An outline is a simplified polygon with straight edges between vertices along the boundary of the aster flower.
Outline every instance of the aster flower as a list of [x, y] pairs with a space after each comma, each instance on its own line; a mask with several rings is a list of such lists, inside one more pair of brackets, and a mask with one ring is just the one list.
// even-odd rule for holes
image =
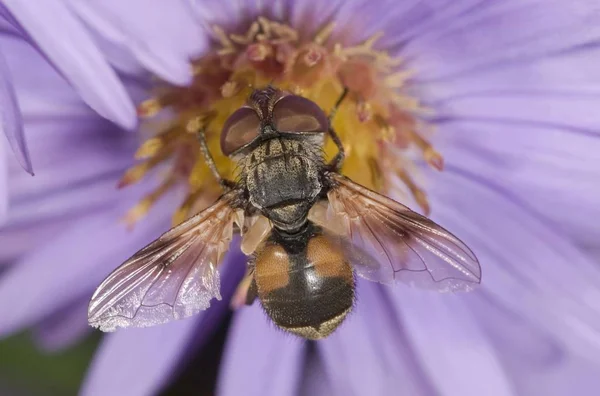
[[[599, 176], [596, 102], [598, 18], [589, 2], [532, 1], [370, 2], [327, 4], [305, 1], [264, 5], [232, 2], [162, 3], [104, 1], [100, 3], [52, 0], [32, 7], [22, 2], [6, 1], [8, 22], [19, 34], [5, 35], [0, 43], [16, 90], [38, 176], [34, 180], [9, 163], [10, 213], [1, 233], [0, 261], [12, 264], [0, 280], [0, 333], [5, 335], [32, 325], [45, 346], [57, 349], [86, 335], [85, 307], [94, 287], [109, 271], [159, 233], [209, 203], [218, 193], [187, 126], [212, 120], [207, 138], [217, 154], [218, 131], [228, 114], [242, 103], [248, 87], [271, 82], [308, 97], [327, 110], [345, 84], [352, 92], [335, 124], [349, 153], [344, 174], [432, 213], [434, 219], [463, 238], [477, 253], [484, 268], [484, 285], [471, 295], [443, 295], [359, 282], [357, 310], [334, 335], [317, 343], [306, 343], [275, 331], [256, 306], [236, 310], [228, 337], [218, 380], [218, 394], [399, 394], [588, 394], [596, 388], [600, 323], [597, 300], [600, 271], [581, 246], [593, 245], [599, 235], [596, 181]], [[121, 331], [104, 338], [83, 387], [83, 394], [152, 394], [164, 386], [191, 348], [200, 348], [224, 315], [243, 272], [243, 258], [232, 252], [221, 268], [222, 300], [194, 318], [152, 328]], [[136, 120], [127, 93], [144, 98], [137, 110], [149, 120], [138, 132], [125, 132], [94, 114], [81, 100], [108, 119], [132, 129]], [[216, 159], [223, 173], [233, 169], [223, 156]], [[124, 214], [133, 231], [118, 222]], [[158, 77], [148, 83], [144, 70]]]

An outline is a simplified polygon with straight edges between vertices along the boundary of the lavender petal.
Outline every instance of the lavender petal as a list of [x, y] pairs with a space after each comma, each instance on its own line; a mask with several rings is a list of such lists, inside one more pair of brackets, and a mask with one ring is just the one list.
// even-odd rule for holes
[[112, 395], [144, 396], [158, 393], [167, 382], [181, 360], [185, 357], [188, 345], [193, 341], [193, 337], [198, 327], [202, 322], [202, 316], [186, 319], [159, 326], [141, 329], [128, 329], [106, 335], [97, 351], [80, 392], [82, 396]]
[[523, 203], [530, 211], [547, 220], [575, 241], [592, 244], [600, 238], [600, 228], [596, 220], [600, 215], [600, 207], [596, 204], [600, 189], [596, 182], [600, 177], [600, 160], [597, 155], [600, 145], [600, 138], [552, 125], [534, 125], [497, 122], [493, 123], [464, 119], [457, 119], [438, 124], [443, 131], [438, 136], [436, 147], [443, 153], [447, 164], [465, 172], [473, 172], [479, 177]]
[[380, 395], [396, 394], [399, 388], [408, 395], [425, 396], [434, 395], [435, 391], [416, 359], [414, 353], [401, 324], [393, 313], [381, 289], [381, 285], [359, 280], [357, 287], [357, 303], [355, 309], [338, 330], [317, 345], [319, 353], [323, 360], [326, 371], [335, 394], [346, 395], [350, 394], [365, 395], [369, 394]]
[[[600, 37], [600, 16], [588, 0], [575, 0], [566, 5], [560, 0], [518, 0], [498, 2], [481, 2], [467, 9], [459, 16], [449, 18], [443, 23], [437, 24], [437, 28], [429, 28], [402, 45], [402, 55], [406, 65], [419, 71], [419, 80], [423, 81], [444, 80], [516, 62], [544, 57], [593, 42]], [[396, 24], [397, 28], [401, 28], [402, 24]]]
[[504, 309], [488, 299], [471, 299], [469, 303], [471, 309], [475, 312], [482, 327], [488, 334], [491, 342], [494, 346], [500, 359], [519, 394], [532, 395], [562, 396], [569, 394], [588, 395], [592, 389], [597, 389], [600, 385], [600, 379], [597, 374], [598, 365], [574, 353], [563, 345], [562, 340], [557, 339], [549, 334], [543, 329], [533, 325], [529, 318], [521, 317]]
[[469, 245], [478, 257], [482, 265], [482, 290], [478, 291], [504, 308], [520, 316], [529, 318], [533, 324], [543, 329], [556, 338], [564, 341], [566, 346], [573, 351], [594, 361], [599, 361], [600, 329], [600, 270], [596, 263], [575, 247], [566, 236], [537, 218], [520, 202], [477, 175], [448, 166], [444, 173], [435, 178], [430, 188], [434, 220], [449, 229]]
[[[0, 225], [1, 227], [6, 220], [8, 209], [8, 159], [6, 153], [5, 145], [4, 141], [0, 140]], [[0, 257], [0, 262], [2, 261]]]
[[8, 211], [8, 160], [5, 154], [4, 142], [0, 139], [0, 226], [2, 226], [6, 220], [6, 215]]
[[[96, 3], [73, 1], [72, 5], [74, 9], [86, 22], [91, 28], [104, 37], [111, 38], [113, 42], [126, 46], [141, 63], [151, 71], [162, 78], [175, 84], [182, 85], [190, 83], [192, 79], [192, 70], [189, 62], [192, 57], [197, 56], [206, 48], [205, 34], [201, 31], [200, 26], [191, 17], [188, 9], [183, 1], [179, 0], [171, 1], [167, 4], [159, 0], [146, 1], [136, 0], [125, 2], [110, 0]], [[138, 17], [143, 10], [144, 18]]]
[[[26, 2], [7, 0], [5, 4], [14, 16], [47, 57], [72, 84], [84, 100], [100, 114], [126, 128], [132, 129], [137, 124], [135, 108], [113, 69], [109, 66], [82, 24], [67, 8], [65, 4], [58, 0], [47, 0], [34, 6]], [[43, 15], [52, 15], [52, 18], [44, 18]]]
[[10, 224], [10, 221], [0, 227], [0, 241], [2, 241], [0, 252], [0, 266], [13, 264], [17, 260], [32, 249], [32, 246], [38, 246], [42, 245], [66, 229], [73, 225], [74, 222], [84, 217], [84, 214], [78, 213], [71, 216], [64, 216], [53, 217], [44, 221], [37, 221], [33, 223], [17, 225]]
[[304, 367], [303, 377], [298, 394], [301, 396], [309, 396], [334, 395], [333, 389], [331, 383], [331, 379], [327, 376], [326, 367], [321, 356], [317, 352], [316, 348], [310, 348], [307, 352], [306, 360]]
[[92, 328], [87, 324], [87, 310], [89, 301], [86, 299], [81, 299], [69, 305], [45, 320], [39, 324], [34, 333], [35, 339], [38, 345], [46, 351], [51, 352], [55, 352], [73, 345], [92, 332]]
[[[503, 368], [494, 348], [487, 335], [480, 327], [476, 317], [469, 310], [462, 295], [447, 295], [409, 289], [404, 287], [385, 288], [396, 314], [401, 319], [411, 346], [415, 352], [417, 360], [424, 369], [439, 395], [476, 394], [484, 394], [492, 396], [510, 396], [520, 394], [514, 389], [509, 377]], [[467, 297], [478, 298], [475, 294]]]
[[[462, 19], [486, 5], [485, 0], [462, 0], [458, 1], [448, 0], [433, 0], [431, 1], [394, 2], [393, 6], [386, 8], [384, 14], [381, 13], [382, 8], [377, 6], [379, 12], [374, 12], [380, 19], [377, 25], [379, 30], [383, 26], [387, 26], [385, 30], [387, 34], [378, 42], [382, 48], [387, 48], [393, 51], [404, 47], [409, 43], [430, 32], [434, 32]], [[354, 21], [358, 22], [360, 27], [367, 24], [360, 15], [353, 14]], [[372, 19], [370, 25], [373, 25]]]
[[109, 63], [120, 72], [128, 76], [143, 76], [145, 72], [143, 65], [136, 59], [131, 50], [122, 39], [122, 32], [117, 30], [113, 31], [107, 23], [96, 15], [95, 11], [87, 2], [73, 1], [70, 5], [73, 10], [88, 26], [90, 34]]
[[29, 174], [33, 175], [33, 169], [26, 140], [24, 134], [21, 113], [14, 90], [10, 74], [3, 55], [0, 51], [0, 127], [7, 138], [12, 149], [16, 157], [20, 164]]
[[302, 364], [303, 342], [296, 338], [292, 338], [274, 327], [268, 320], [257, 303], [249, 307], [243, 307], [236, 312], [225, 348], [217, 385], [217, 395], [222, 396], [237, 395], [244, 394], [250, 396], [286, 395], [295, 393], [299, 386]]
[[4, 313], [0, 319], [0, 335], [5, 336], [37, 322], [42, 318], [65, 306], [74, 299], [87, 294], [89, 297], [94, 289], [110, 271], [136, 251], [168, 228], [173, 203], [166, 200], [158, 203], [158, 215], [147, 218], [131, 231], [118, 222], [121, 210], [105, 210], [85, 218], [46, 243], [31, 252], [5, 272], [0, 280], [0, 311]]
[[[599, 192], [596, 182], [600, 174], [600, 159], [597, 154], [600, 118], [595, 110], [600, 91], [600, 72], [593, 66], [600, 61], [600, 48], [584, 40], [576, 46], [543, 56], [523, 56], [493, 67], [483, 68], [449, 78], [428, 80], [427, 72], [419, 73], [412, 88], [427, 107], [435, 109], [433, 120], [440, 132], [435, 139], [436, 148], [450, 161], [464, 168], [476, 169], [481, 176], [493, 180], [497, 185], [530, 205], [533, 211], [548, 219], [578, 241], [592, 245], [600, 236], [600, 229], [594, 220], [600, 213], [594, 201]], [[582, 27], [595, 19], [587, 7], [581, 7]], [[535, 51], [538, 36], [533, 35], [527, 41]], [[574, 13], [568, 14], [561, 18], [575, 18]], [[576, 201], [577, 210], [569, 210]], [[546, 22], [555, 21], [554, 17], [549, 17]]]
[[[38, 126], [46, 124], [54, 125], [59, 121], [73, 122], [79, 120], [86, 122], [92, 118], [98, 118], [96, 114], [83, 102], [73, 87], [47, 59], [34, 47], [27, 40], [17, 37], [6, 35], [0, 35], [0, 42], [13, 85], [19, 88], [16, 92], [26, 130], [27, 135], [31, 136], [29, 130], [33, 125]], [[30, 137], [28, 142], [30, 147], [37, 141]], [[116, 130], [114, 125], [111, 129]]]
[[136, 138], [130, 134], [123, 134], [106, 121], [94, 117], [82, 120], [66, 121], [54, 125], [49, 123], [30, 127], [31, 136], [35, 137], [31, 150], [39, 158], [40, 170], [35, 179], [25, 177], [14, 170], [10, 171], [10, 197], [12, 204], [9, 225], [16, 225], [35, 222], [109, 206], [115, 201], [131, 195], [131, 190], [117, 190], [116, 185], [127, 167], [131, 165]]
[[213, 301], [210, 308], [193, 317], [167, 324], [143, 329], [127, 329], [108, 335], [97, 353], [84, 385], [82, 394], [97, 395], [111, 394], [144, 395], [157, 393], [167, 382], [171, 374], [175, 371], [186, 356], [204, 345], [228, 311], [228, 304], [244, 272], [244, 259], [240, 252], [233, 251], [228, 254], [220, 267], [222, 300]]

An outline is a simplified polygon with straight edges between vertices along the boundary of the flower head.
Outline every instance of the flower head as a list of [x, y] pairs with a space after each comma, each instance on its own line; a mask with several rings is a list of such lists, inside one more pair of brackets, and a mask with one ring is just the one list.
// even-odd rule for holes
[[[52, 316], [55, 346], [70, 342], [87, 333], [84, 308], [95, 285], [113, 268], [166, 228], [172, 216], [186, 217], [218, 192], [196, 149], [189, 127], [207, 122], [213, 153], [224, 118], [242, 103], [250, 86], [272, 82], [311, 98], [327, 111], [346, 84], [351, 93], [335, 124], [351, 154], [344, 172], [362, 183], [393, 193], [396, 186], [406, 187], [423, 207], [427, 201], [435, 219], [465, 240], [484, 262], [485, 282], [480, 292], [465, 296], [448, 296], [359, 282], [356, 312], [328, 340], [306, 344], [276, 332], [256, 306], [236, 310], [225, 349], [218, 382], [219, 394], [289, 394], [300, 390], [309, 394], [424, 394], [566, 394], [576, 384], [581, 395], [594, 388], [600, 320], [595, 300], [600, 282], [599, 269], [581, 246], [599, 236], [594, 181], [598, 176], [597, 156], [595, 71], [588, 67], [598, 57], [591, 43], [598, 38], [596, 15], [585, 0], [568, 5], [560, 1], [345, 3], [338, 6], [308, 1], [263, 5], [169, 2], [64, 3], [56, 0], [44, 2], [35, 13], [23, 2], [5, 1], [15, 25], [46, 57], [42, 57], [18, 35], [4, 35], [0, 43], [13, 80], [38, 176], [30, 180], [11, 164], [9, 219], [0, 232], [2, 261], [13, 263], [0, 279], [0, 332], [5, 335], [30, 325], [47, 330]], [[125, 331], [106, 336], [91, 367], [84, 394], [149, 394], [163, 387], [189, 348], [200, 348], [225, 314], [244, 269], [242, 257], [231, 255], [221, 269], [223, 301], [192, 319], [148, 329]], [[164, 108], [138, 133], [124, 132], [92, 113], [82, 99], [103, 116], [131, 128], [134, 111], [126, 92], [141, 100], [138, 111], [147, 115]], [[128, 219], [140, 221], [130, 232], [117, 221], [132, 206]], [[439, 153], [444, 155], [444, 172], [432, 172], [426, 164], [441, 168]], [[219, 158], [220, 171], [233, 172], [230, 162]], [[143, 68], [162, 80], [148, 83]], [[119, 183], [136, 185], [120, 190], [113, 188]], [[217, 38], [208, 47], [207, 35]], [[111, 64], [122, 73], [119, 80]], [[139, 87], [153, 89], [139, 94]], [[542, 378], [553, 375], [552, 384]]]

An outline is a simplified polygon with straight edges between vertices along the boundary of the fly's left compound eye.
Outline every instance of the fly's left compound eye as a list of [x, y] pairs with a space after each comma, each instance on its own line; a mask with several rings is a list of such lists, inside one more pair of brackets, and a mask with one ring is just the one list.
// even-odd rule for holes
[[247, 107], [242, 107], [234, 112], [227, 120], [224, 125], [221, 135], [221, 149], [224, 155], [228, 156], [237, 150], [250, 143], [260, 134], [261, 123], [258, 115], [254, 109]]
[[273, 110], [272, 117], [273, 125], [277, 131], [285, 133], [311, 133], [326, 132], [328, 129], [328, 121], [327, 117], [318, 105], [310, 100], [299, 96], [291, 95], [283, 98], [276, 103]]

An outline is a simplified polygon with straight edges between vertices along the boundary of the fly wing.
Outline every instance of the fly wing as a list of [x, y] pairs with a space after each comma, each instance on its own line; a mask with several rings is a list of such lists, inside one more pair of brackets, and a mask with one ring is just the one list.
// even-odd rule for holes
[[390, 199], [361, 186], [338, 174], [331, 173], [332, 187], [328, 194], [328, 207], [326, 212], [319, 208], [314, 212], [325, 218], [322, 225], [333, 233], [340, 234], [349, 242], [346, 251], [358, 275], [367, 279], [383, 283], [390, 283], [401, 281], [411, 285], [441, 291], [470, 290], [480, 282], [481, 270], [476, 256], [461, 240], [431, 220]]
[[232, 236], [235, 211], [229, 203], [237, 197], [237, 192], [233, 191], [224, 195], [212, 206], [181, 224], [168, 231], [156, 240], [135, 254], [106, 278], [95, 292], [89, 304], [88, 315], [89, 324], [103, 331], [113, 331], [120, 327], [147, 327], [190, 316], [209, 307], [211, 298], [220, 299], [220, 280], [217, 268], [228, 248]]

